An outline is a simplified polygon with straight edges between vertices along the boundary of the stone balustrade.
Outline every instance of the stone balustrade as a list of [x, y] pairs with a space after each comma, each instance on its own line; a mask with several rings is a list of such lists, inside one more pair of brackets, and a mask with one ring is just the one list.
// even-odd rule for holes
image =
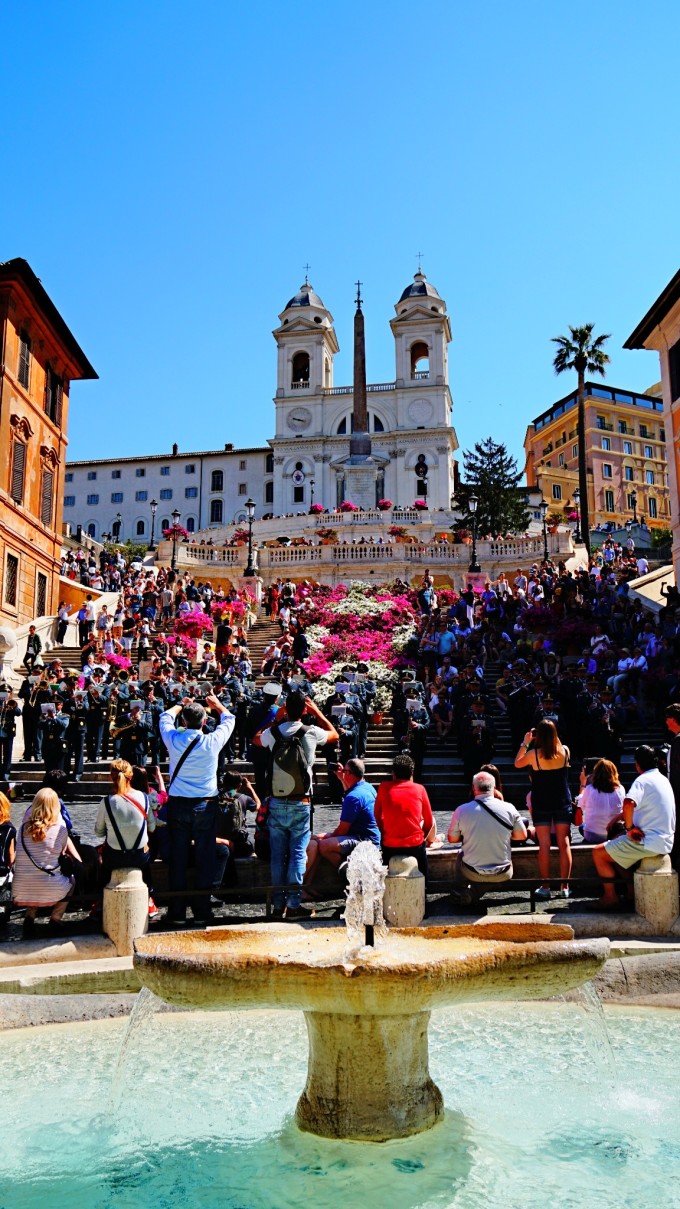
[[420, 524], [424, 521], [431, 522], [431, 516], [428, 511], [415, 509], [393, 509], [384, 511], [375, 509], [367, 511], [322, 513], [315, 516], [315, 523], [317, 527], [335, 528], [339, 525], [372, 525], [387, 526], [395, 524], [403, 525]]

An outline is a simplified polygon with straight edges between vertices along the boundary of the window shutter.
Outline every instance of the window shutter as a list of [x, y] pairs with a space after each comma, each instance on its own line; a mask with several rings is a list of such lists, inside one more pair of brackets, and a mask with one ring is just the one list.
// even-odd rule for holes
[[51, 413], [52, 385], [52, 372], [50, 366], [47, 364], [45, 376], [44, 401], [44, 412], [49, 417]]
[[13, 453], [11, 483], [11, 495], [13, 500], [17, 503], [23, 503], [24, 488], [26, 444], [16, 439], [13, 446]]
[[52, 523], [52, 508], [54, 477], [53, 472], [45, 469], [43, 472], [42, 483], [41, 508], [41, 522], [47, 527], [51, 527]]
[[62, 418], [63, 385], [59, 380], [55, 380], [53, 386], [54, 395], [53, 406], [53, 418], [56, 425], [61, 428]]

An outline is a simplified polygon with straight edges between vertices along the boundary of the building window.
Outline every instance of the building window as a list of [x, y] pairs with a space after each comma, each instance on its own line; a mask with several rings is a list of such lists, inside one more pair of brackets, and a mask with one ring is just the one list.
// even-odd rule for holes
[[575, 459], [578, 457], [578, 447], [575, 443], [572, 447], [572, 458]]
[[121, 480], [121, 469], [114, 469], [111, 473], [111, 478], [115, 480]]
[[65, 475], [65, 483], [69, 483], [73, 482], [73, 478], [74, 478], [73, 472], [66, 472]]
[[195, 474], [195, 463], [190, 463], [185, 465], [185, 473], [189, 475], [190, 474]]
[[[627, 509], [633, 511], [633, 494], [628, 492], [627, 497]], [[637, 505], [637, 499], [636, 502]]]
[[639, 427], [639, 435], [644, 439], [649, 438], [650, 434], [648, 430], [646, 425], [642, 424]]
[[602, 430], [606, 429], [607, 425], [606, 417], [603, 415], [598, 415], [596, 419], [596, 423], [597, 429]]
[[565, 463], [564, 453], [560, 453], [558, 457], [558, 463], [559, 467], [564, 467]]
[[342, 417], [344, 418], [339, 422], [337, 429], [337, 435], [345, 435], [347, 430], [347, 421], [346, 417]]
[[241, 471], [245, 471], [246, 469], [246, 459], [240, 459], [239, 464], [239, 470]]
[[650, 519], [657, 519], [658, 514], [657, 511], [657, 503], [656, 498], [650, 497], [648, 501], [648, 507], [649, 515]]
[[191, 516], [187, 518], [186, 527], [188, 532], [193, 533], [195, 530], [195, 518]]
[[160, 500], [171, 500], [173, 495], [172, 489], [165, 488], [160, 490]]
[[654, 457], [654, 451], [652, 445], [644, 445], [644, 457], [650, 459]]
[[30, 379], [31, 341], [28, 335], [25, 331], [21, 331], [19, 338], [19, 350], [18, 377], [20, 384], [28, 390]]
[[238, 496], [247, 496], [247, 483], [238, 483]]
[[605, 451], [611, 451], [611, 439], [608, 437], [601, 437], [601, 448]]
[[645, 482], [649, 485], [654, 485], [654, 472], [651, 470], [645, 470]]
[[552, 499], [558, 501], [562, 499], [562, 488], [560, 484], [552, 484]]
[[17, 608], [19, 564], [19, 557], [8, 553], [6, 557], [5, 571], [4, 592], [5, 602], [9, 607]]
[[627, 432], [627, 425], [625, 420], [618, 420], [618, 433], [622, 434]]
[[95, 471], [88, 471], [87, 474], [87, 480], [90, 481], [95, 481], [97, 478], [97, 472]]
[[75, 501], [76, 497], [73, 495], [68, 495], [64, 497], [64, 507], [71, 507], [75, 506]]
[[666, 437], [665, 432], [665, 427], [660, 427], [659, 432], [659, 440], [663, 442], [665, 442]]
[[52, 526], [53, 512], [54, 478], [53, 470], [43, 469], [42, 479], [41, 502], [41, 507], [40, 518], [43, 525], [48, 528]]
[[88, 536], [92, 538], [96, 538], [96, 526], [95, 522], [90, 522], [87, 527]]
[[633, 452], [632, 447], [632, 442], [628, 441], [623, 441], [623, 451], [624, 455], [631, 456]]
[[211, 492], [223, 492], [223, 480], [224, 478], [222, 470], [214, 470], [211, 475]]
[[46, 375], [44, 402], [44, 410], [49, 419], [53, 421], [57, 426], [61, 426], [62, 412], [63, 386], [63, 380], [55, 374], [48, 365]]
[[265, 473], [272, 474], [274, 469], [274, 457], [273, 453], [268, 453], [265, 458]]
[[264, 502], [268, 504], [272, 504], [274, 497], [274, 486], [273, 481], [270, 480], [265, 483], [264, 494]]
[[118, 504], [123, 502], [123, 492], [113, 492], [111, 495], [111, 503]]
[[142, 468], [136, 468], [135, 473], [136, 477], [138, 478], [145, 477], [146, 472], [145, 468], [141, 467]]
[[304, 352], [297, 352], [292, 359], [292, 387], [299, 389], [309, 385], [310, 371], [310, 359], [308, 353]]
[[613, 476], [612, 465], [610, 464], [604, 463], [602, 469], [603, 477], [611, 479]]
[[160, 476], [165, 477], [169, 476], [170, 472], [170, 465], [165, 465], [160, 467]]
[[47, 577], [43, 572], [38, 572], [37, 576], [36, 595], [36, 616], [41, 617], [45, 616], [47, 611]]
[[140, 490], [135, 493], [135, 500], [138, 502], [146, 502], [148, 498], [148, 490]]
[[624, 466], [624, 477], [625, 481], [632, 482], [634, 479], [634, 471], [633, 467], [629, 466]]
[[607, 512], [614, 512], [614, 492], [611, 490], [606, 490], [604, 493], [604, 510]]
[[304, 503], [304, 485], [299, 486], [294, 486], [293, 491], [293, 502], [297, 504], [298, 503]]
[[418, 341], [412, 346], [410, 351], [411, 369], [411, 378], [429, 377], [429, 347], [424, 341]]
[[165, 517], [161, 519], [161, 533], [170, 528], [170, 522], [169, 518]]
[[198, 487], [189, 487], [185, 489], [185, 498], [190, 499], [197, 498], [198, 492]]
[[[87, 504], [90, 506], [94, 506], [98, 505], [99, 501], [99, 494], [91, 494], [87, 496]], [[112, 502], [119, 502], [114, 500], [112, 495]]]
[[223, 519], [223, 503], [221, 499], [212, 499], [210, 506], [210, 522], [214, 524], [221, 524]]
[[136, 536], [145, 536], [145, 520], [138, 520], [136, 524]]
[[26, 452], [26, 444], [16, 439], [13, 444], [12, 470], [11, 477], [11, 496], [14, 502], [19, 504], [23, 503], [25, 476]]

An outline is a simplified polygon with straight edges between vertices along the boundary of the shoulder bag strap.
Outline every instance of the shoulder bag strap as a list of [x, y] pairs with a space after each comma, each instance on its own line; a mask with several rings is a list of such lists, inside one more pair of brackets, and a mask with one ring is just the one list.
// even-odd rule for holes
[[20, 837], [22, 846], [31, 863], [40, 871], [54, 877], [56, 874], [58, 866], [52, 867], [45, 867], [39, 864], [35, 860], [31, 855], [26, 846], [24, 838], [24, 827], [22, 823], [20, 833]]
[[167, 789], [169, 792], [172, 785], [187, 758], [197, 745], [201, 737], [200, 733], [189, 744], [179, 758], [168, 784]]
[[[124, 841], [111, 807], [111, 799], [108, 795], [105, 799], [105, 809], [122, 853], [126, 853], [133, 850], [127, 848]], [[133, 846], [137, 848], [137, 843]]]
[[486, 804], [479, 799], [476, 799], [476, 803], [480, 806], [498, 823], [506, 829], [510, 831], [514, 831], [514, 823], [510, 823], [500, 817]]

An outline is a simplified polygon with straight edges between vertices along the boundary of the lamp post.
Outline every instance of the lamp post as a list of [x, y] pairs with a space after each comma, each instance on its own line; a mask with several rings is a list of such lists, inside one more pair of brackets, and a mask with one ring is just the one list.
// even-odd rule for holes
[[636, 509], [637, 507], [637, 493], [635, 489], [633, 489], [630, 494], [630, 498], [633, 512], [633, 516], [632, 521], [633, 525], [637, 525], [638, 521]]
[[122, 516], [120, 512], [117, 512], [115, 520], [113, 526], [112, 525], [114, 541], [119, 542], [120, 540], [120, 532], [122, 521]]
[[548, 508], [548, 504], [545, 498], [542, 498], [539, 505], [540, 509], [543, 531], [544, 550], [543, 554], [544, 562], [549, 561], [549, 555], [547, 535], [547, 526], [546, 521]]
[[310, 481], [310, 509], [314, 502], [314, 494], [315, 482], [314, 478], [310, 478], [309, 483]]
[[150, 502], [150, 507], [152, 519], [151, 540], [149, 547], [150, 552], [155, 550], [155, 519], [158, 503], [154, 498]]
[[576, 526], [574, 536], [575, 542], [580, 543], [581, 542], [580, 521], [580, 512], [579, 508], [580, 498], [580, 490], [576, 488], [573, 493], [574, 504], [576, 512]]
[[476, 515], [479, 499], [473, 494], [468, 499], [468, 508], [472, 521], [472, 537], [473, 541], [472, 548], [472, 558], [469, 567], [469, 573], [477, 573], [481, 572], [481, 567], [477, 561], [476, 540]]
[[247, 566], [244, 572], [244, 577], [254, 577], [256, 573], [253, 562], [252, 531], [255, 508], [255, 503], [250, 497], [245, 504], [249, 529], [248, 538], [248, 557]]
[[172, 527], [172, 539], [173, 545], [172, 549], [171, 568], [174, 572], [176, 570], [177, 556], [177, 531], [180, 520], [180, 512], [176, 509], [171, 513]]

